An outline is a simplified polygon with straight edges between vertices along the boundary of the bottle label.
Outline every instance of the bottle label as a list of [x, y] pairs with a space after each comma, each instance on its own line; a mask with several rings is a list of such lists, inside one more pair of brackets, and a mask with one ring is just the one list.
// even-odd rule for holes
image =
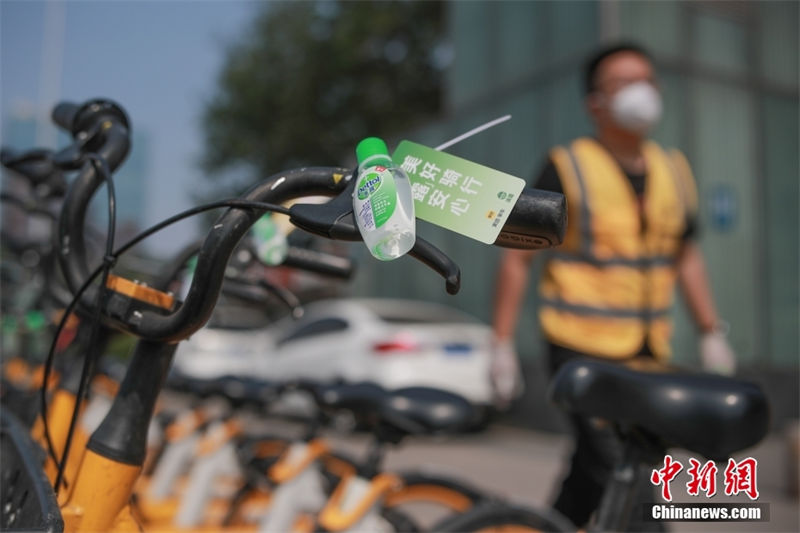
[[395, 210], [397, 202], [396, 188], [392, 174], [386, 167], [378, 165], [365, 169], [359, 177], [356, 190], [358, 200], [364, 202], [357, 214], [361, 221], [364, 229], [369, 230], [379, 228], [389, 220]]

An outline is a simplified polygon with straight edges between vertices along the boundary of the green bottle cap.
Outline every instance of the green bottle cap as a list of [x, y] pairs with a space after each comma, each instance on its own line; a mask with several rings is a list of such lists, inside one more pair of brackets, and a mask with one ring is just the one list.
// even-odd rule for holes
[[356, 147], [356, 153], [359, 166], [371, 166], [379, 164], [390, 166], [392, 163], [387, 146], [382, 139], [375, 137], [370, 137], [362, 140]]

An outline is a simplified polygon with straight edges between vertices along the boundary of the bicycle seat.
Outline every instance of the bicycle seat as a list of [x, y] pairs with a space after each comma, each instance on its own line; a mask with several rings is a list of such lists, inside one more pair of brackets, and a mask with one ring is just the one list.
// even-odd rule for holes
[[209, 396], [209, 384], [210, 380], [191, 376], [181, 373], [173, 372], [168, 376], [166, 386], [175, 391], [189, 394], [203, 398]]
[[351, 410], [360, 421], [374, 428], [382, 426], [391, 430], [394, 435], [426, 434], [457, 430], [465, 426], [474, 415], [472, 405], [460, 396], [441, 390], [424, 387], [411, 387], [388, 391], [373, 383], [363, 382], [362, 383], [319, 386], [315, 387], [315, 399], [322, 408]]
[[716, 375], [669, 370], [664, 367], [659, 371], [634, 370], [630, 365], [589, 360], [572, 360], [562, 366], [554, 378], [550, 388], [550, 397], [553, 402], [569, 412], [635, 425], [662, 439], [667, 447], [677, 447], [699, 453], [712, 460], [724, 460], [735, 452], [749, 447], [759, 442], [767, 432], [769, 419], [768, 402], [760, 387], [754, 383]]
[[209, 385], [212, 394], [223, 397], [231, 402], [235, 407], [247, 405], [257, 408], [261, 408], [277, 398], [281, 391], [281, 385], [254, 378], [229, 375], [214, 379]]
[[370, 382], [360, 382], [356, 383], [343, 383], [327, 385], [315, 384], [310, 386], [306, 385], [302, 387], [313, 395], [314, 399], [321, 408], [336, 410], [343, 409], [352, 411], [358, 417], [364, 419], [374, 419], [378, 414], [382, 403], [387, 395], [387, 391], [378, 385]]
[[446, 391], [425, 387], [408, 387], [391, 392], [381, 406], [381, 417], [383, 422], [406, 434], [424, 434], [456, 431], [465, 427], [474, 415], [473, 407], [467, 400], [460, 396]]
[[212, 378], [197, 378], [181, 374], [171, 374], [169, 380], [169, 386], [175, 390], [188, 393], [203, 398], [215, 396], [227, 399], [235, 406], [250, 405], [257, 407], [262, 407], [267, 403], [274, 400], [279, 394], [281, 389], [279, 385], [253, 378], [229, 375]]

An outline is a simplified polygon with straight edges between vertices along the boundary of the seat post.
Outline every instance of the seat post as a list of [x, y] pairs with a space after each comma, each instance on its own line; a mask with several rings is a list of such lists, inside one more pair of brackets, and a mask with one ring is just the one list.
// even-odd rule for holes
[[319, 436], [320, 431], [324, 424], [323, 415], [317, 408], [317, 411], [312, 415], [310, 420], [303, 433], [302, 440], [307, 443], [311, 442]]
[[654, 442], [648, 442], [645, 436], [635, 431], [620, 432], [624, 443], [623, 453], [615, 465], [605, 488], [596, 516], [594, 524], [589, 527], [589, 531], [626, 531], [629, 524], [638, 491], [636, 486], [641, 480], [640, 472], [645, 465], [650, 463], [656, 452]]
[[393, 428], [388, 424], [378, 421], [376, 425], [372, 427], [372, 435], [365, 460], [358, 470], [360, 474], [369, 479], [373, 478], [383, 471], [383, 462], [387, 449], [388, 445], [397, 445], [401, 443], [406, 436], [400, 431]]
[[368, 479], [372, 478], [379, 474], [382, 470], [382, 465], [385, 454], [385, 449], [387, 442], [379, 433], [374, 435], [370, 441], [366, 457], [362, 466], [359, 470], [361, 475]]

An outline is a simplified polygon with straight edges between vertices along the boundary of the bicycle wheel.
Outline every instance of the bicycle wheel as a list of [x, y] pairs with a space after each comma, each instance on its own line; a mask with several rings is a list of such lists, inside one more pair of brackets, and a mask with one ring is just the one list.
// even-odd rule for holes
[[498, 502], [487, 502], [476, 506], [464, 513], [449, 517], [433, 526], [432, 530], [439, 532], [463, 533], [472, 532], [520, 533], [525, 532], [567, 532], [577, 530], [574, 526], [554, 511], [550, 510], [514, 506]]
[[432, 503], [446, 508], [454, 512], [464, 512], [479, 502], [487, 500], [489, 498], [477, 489], [459, 480], [443, 475], [433, 473], [414, 471], [397, 473], [403, 482], [402, 487], [387, 497], [386, 506], [391, 508], [410, 503]]
[[[288, 439], [268, 435], [250, 438], [239, 447], [239, 455], [245, 475], [242, 485], [230, 502], [228, 511], [221, 525], [226, 526], [234, 526], [248, 523], [241, 515], [243, 506], [250, 500], [257, 502], [269, 498], [274, 485], [268, 474], [269, 469], [280, 459], [283, 453], [293, 442]], [[324, 481], [323, 489], [330, 495], [343, 477], [355, 474], [358, 468], [356, 462], [346, 455], [335, 452], [329, 452], [321, 457], [321, 471]], [[309, 527], [313, 528], [313, 517], [311, 517], [311, 526], [308, 526], [309, 516], [303, 516], [298, 522], [297, 531], [304, 531]], [[404, 525], [401, 530], [417, 531]]]
[[458, 480], [442, 475], [426, 472], [411, 471], [396, 474], [403, 480], [401, 486], [388, 495], [384, 503], [386, 510], [401, 512], [406, 516], [411, 518], [419, 530], [429, 530], [432, 525], [454, 515], [465, 512], [480, 502], [485, 501], [489, 498], [473, 487]]
[[416, 523], [413, 519], [402, 512], [392, 508], [384, 508], [381, 512], [381, 516], [390, 526], [392, 531], [396, 533], [417, 533], [421, 531], [420, 527]]

